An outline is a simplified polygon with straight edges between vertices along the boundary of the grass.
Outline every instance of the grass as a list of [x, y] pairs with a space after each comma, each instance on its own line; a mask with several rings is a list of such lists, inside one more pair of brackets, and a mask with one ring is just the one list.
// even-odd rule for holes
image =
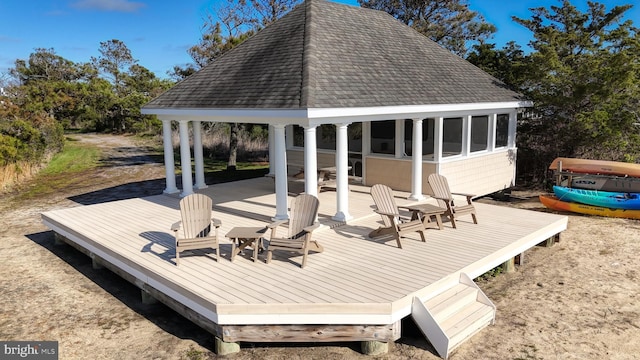
[[56, 154], [46, 167], [39, 173], [43, 176], [63, 174], [61, 173], [72, 174], [92, 169], [97, 166], [100, 155], [100, 150], [95, 146], [77, 143], [72, 139], [67, 139], [67, 141], [62, 152]]
[[52, 194], [62, 189], [77, 185], [79, 180], [90, 181], [92, 179], [86, 179], [81, 175], [97, 167], [101, 152], [96, 146], [78, 143], [69, 138], [66, 143], [63, 151], [55, 155], [46, 167], [40, 171], [36, 178], [29, 182], [29, 188], [22, 191], [17, 199], [24, 200], [33, 199]]

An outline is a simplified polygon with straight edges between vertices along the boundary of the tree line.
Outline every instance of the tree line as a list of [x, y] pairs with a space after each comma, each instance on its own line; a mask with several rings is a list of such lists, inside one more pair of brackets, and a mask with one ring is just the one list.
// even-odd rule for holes
[[[420, 1], [408, 0], [358, 0], [360, 6], [384, 11], [491, 74], [535, 104], [518, 116], [518, 175], [521, 180], [537, 183], [545, 180], [548, 163], [557, 156], [598, 158], [638, 163], [640, 120], [640, 45], [637, 29], [631, 20], [624, 20], [625, 14], [633, 5], [616, 6], [610, 9], [597, 2], [588, 2], [586, 11], [582, 12], [568, 0], [564, 0], [555, 6], [532, 8], [530, 18], [512, 17], [513, 21], [531, 31], [533, 40], [528, 44], [509, 43], [499, 50], [490, 40], [497, 29], [478, 13], [470, 9], [466, 0]], [[297, 0], [228, 0], [210, 11], [202, 26], [202, 37], [187, 51], [194, 62], [185, 66], [176, 66], [167, 72], [171, 79], [161, 79], [138, 63], [124, 43], [115, 39], [100, 43], [100, 56], [85, 63], [74, 63], [57, 55], [53, 49], [36, 49], [27, 60], [17, 60], [9, 75], [9, 84], [0, 95], [0, 166], [26, 159], [40, 162], [45, 153], [60, 149], [64, 129], [122, 132], [160, 132], [159, 122], [155, 117], [140, 115], [140, 107], [181, 79], [199, 70], [285, 14], [301, 1]], [[238, 137], [247, 132], [261, 133], [240, 124], [232, 124], [223, 131], [229, 131], [229, 166], [234, 167]]]

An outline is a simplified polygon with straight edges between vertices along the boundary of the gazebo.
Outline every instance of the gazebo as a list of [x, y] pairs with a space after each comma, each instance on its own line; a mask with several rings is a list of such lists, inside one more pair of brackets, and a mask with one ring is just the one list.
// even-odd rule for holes
[[[515, 185], [515, 141], [517, 109], [532, 105], [498, 80], [383, 12], [317, 0], [308, 0], [283, 17], [144, 106], [141, 113], [157, 115], [163, 124], [166, 174], [166, 193], [177, 193], [171, 135], [173, 120], [179, 123], [183, 197], [205, 186], [201, 133], [201, 122], [269, 124], [269, 146], [270, 174], [275, 177], [276, 207], [275, 219], [287, 218], [288, 173], [304, 168], [306, 193], [317, 194], [317, 169], [323, 166], [336, 166], [336, 203], [335, 220], [348, 221], [351, 217], [348, 206], [348, 175], [359, 175], [365, 185], [384, 183], [395, 189], [411, 192], [410, 199], [420, 200], [431, 191], [423, 179], [431, 172], [446, 175], [455, 190], [484, 195]], [[191, 163], [189, 123], [192, 129], [195, 164], [195, 185]]]

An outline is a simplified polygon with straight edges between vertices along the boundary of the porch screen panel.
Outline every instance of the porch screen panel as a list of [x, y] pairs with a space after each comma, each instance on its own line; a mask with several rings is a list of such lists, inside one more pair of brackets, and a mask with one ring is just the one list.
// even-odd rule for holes
[[462, 154], [462, 142], [463, 118], [443, 118], [443, 142], [442, 146], [443, 150], [443, 157], [458, 155]]
[[371, 123], [371, 153], [395, 155], [395, 120], [387, 120], [385, 121], [375, 121]]
[[471, 136], [470, 151], [474, 152], [487, 150], [488, 146], [488, 116], [473, 116], [471, 119]]
[[509, 124], [509, 114], [497, 114], [496, 131], [496, 137], [495, 146], [496, 148], [508, 146]]

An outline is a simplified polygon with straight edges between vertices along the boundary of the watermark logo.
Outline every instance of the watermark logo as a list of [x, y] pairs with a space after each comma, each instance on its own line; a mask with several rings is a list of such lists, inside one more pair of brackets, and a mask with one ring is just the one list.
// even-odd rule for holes
[[17, 360], [21, 359], [38, 360], [58, 360], [58, 341], [0, 341], [0, 360]]

